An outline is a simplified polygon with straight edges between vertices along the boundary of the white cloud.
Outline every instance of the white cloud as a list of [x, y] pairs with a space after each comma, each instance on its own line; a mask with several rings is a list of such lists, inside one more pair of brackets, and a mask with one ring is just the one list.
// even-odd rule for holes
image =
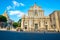
[[19, 17], [22, 17], [20, 16], [24, 15], [24, 13], [18, 10], [14, 10], [16, 11], [9, 11], [10, 15], [15, 15]]
[[10, 10], [12, 8], [9, 4], [9, 6], [7, 6], [7, 10]]
[[24, 4], [22, 3], [20, 3], [16, 1], [12, 1], [15, 7], [16, 6], [24, 6]]
[[20, 4], [16, 1], [12, 1], [14, 5], [15, 6], [19, 6]]
[[26, 6], [22, 3], [20, 3], [21, 6]]
[[12, 1], [13, 5], [14, 6], [9, 5], [8, 7], [7, 5], [7, 10], [14, 9], [16, 8], [14, 7], [25, 6], [23, 3], [20, 3], [16, 1]]
[[[26, 6], [22, 3], [20, 3], [16, 1], [12, 1], [13, 4], [8, 6], [7, 7], [7, 8], [9, 15], [15, 15], [19, 17], [22, 17], [20, 16], [24, 15], [24, 13], [18, 10], [15, 10], [15, 7], [24, 6]], [[11, 9], [11, 10], [10, 11], [10, 9]], [[13, 10], [14, 10], [14, 11], [13, 12]]]

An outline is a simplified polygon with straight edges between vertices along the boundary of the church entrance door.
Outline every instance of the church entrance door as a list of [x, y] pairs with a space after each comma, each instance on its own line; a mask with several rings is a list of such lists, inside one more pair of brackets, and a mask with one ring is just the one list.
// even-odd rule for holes
[[35, 24], [35, 31], [39, 30], [38, 29], [38, 24]]

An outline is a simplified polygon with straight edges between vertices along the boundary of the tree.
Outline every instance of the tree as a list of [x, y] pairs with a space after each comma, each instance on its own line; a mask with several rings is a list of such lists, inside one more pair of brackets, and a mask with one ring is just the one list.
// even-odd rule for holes
[[0, 15], [0, 22], [7, 22], [7, 18], [4, 16]]
[[16, 22], [14, 22], [13, 25], [14, 28], [18, 27], [18, 23]]
[[19, 19], [18, 24], [19, 27], [21, 27], [21, 20], [23, 19]]
[[7, 18], [5, 16], [1, 15], [0, 16], [0, 26], [3, 27], [7, 21]]

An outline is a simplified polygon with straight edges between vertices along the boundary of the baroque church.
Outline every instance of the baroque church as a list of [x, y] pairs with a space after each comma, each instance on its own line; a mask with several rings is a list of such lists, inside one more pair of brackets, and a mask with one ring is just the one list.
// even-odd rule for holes
[[[60, 31], [60, 18], [59, 20], [60, 16], [60, 11], [58, 10], [57, 10], [53, 12], [48, 16], [44, 16], [44, 10], [42, 10], [42, 8], [36, 5], [36, 2], [33, 6], [32, 5], [28, 11], [28, 16], [24, 15], [25, 16], [22, 16], [21, 28], [25, 31]], [[59, 16], [58, 17], [58, 15], [59, 15]]]

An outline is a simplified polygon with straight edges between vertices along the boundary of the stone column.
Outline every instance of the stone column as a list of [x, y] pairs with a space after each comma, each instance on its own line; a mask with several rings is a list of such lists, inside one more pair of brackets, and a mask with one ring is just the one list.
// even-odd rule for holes
[[21, 27], [24, 31], [24, 20], [22, 18]]

